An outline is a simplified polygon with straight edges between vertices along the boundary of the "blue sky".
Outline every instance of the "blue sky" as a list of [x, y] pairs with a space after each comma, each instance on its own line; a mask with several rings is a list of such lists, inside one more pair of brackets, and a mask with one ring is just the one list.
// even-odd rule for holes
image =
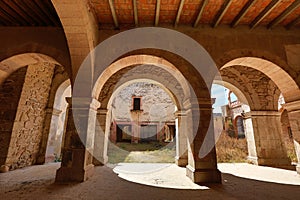
[[[215, 113], [221, 113], [221, 106], [228, 104], [228, 96], [227, 96], [229, 91], [228, 89], [220, 85], [214, 84], [212, 85], [211, 96], [212, 98], [216, 98], [216, 101], [214, 105], [213, 106], [214, 110], [212, 111]], [[237, 99], [237, 98], [234, 94], [232, 95], [231, 96], [233, 101]]]

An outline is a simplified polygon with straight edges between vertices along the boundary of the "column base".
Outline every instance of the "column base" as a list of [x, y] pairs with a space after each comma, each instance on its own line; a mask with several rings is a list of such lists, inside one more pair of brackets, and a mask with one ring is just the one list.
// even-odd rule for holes
[[45, 164], [46, 159], [45, 156], [41, 156], [37, 157], [35, 164], [37, 165], [41, 165]]
[[300, 176], [300, 163], [298, 163], [296, 167], [297, 174], [299, 174]]
[[184, 158], [178, 157], [176, 155], [175, 160], [175, 164], [180, 167], [186, 167], [188, 164], [188, 158]]
[[94, 166], [95, 165], [91, 164], [82, 169], [83, 168], [69, 167], [61, 167], [57, 170], [56, 175], [55, 181], [56, 183], [63, 182], [83, 182], [85, 181], [93, 175], [94, 171]]
[[258, 158], [257, 157], [249, 156], [247, 158], [247, 162], [251, 164], [258, 165]]
[[291, 166], [291, 161], [287, 158], [259, 158], [257, 159], [258, 165], [273, 167], [283, 168], [287, 169], [285, 168], [291, 168], [292, 164]]
[[186, 175], [195, 183], [221, 183], [222, 179], [221, 178], [221, 172], [217, 169], [195, 169], [192, 167], [188, 165], [186, 167]]
[[96, 159], [94, 156], [93, 161], [94, 166], [102, 166], [106, 164], [107, 164], [108, 160], [108, 159], [107, 155], [106, 157], [97, 159], [97, 157]]

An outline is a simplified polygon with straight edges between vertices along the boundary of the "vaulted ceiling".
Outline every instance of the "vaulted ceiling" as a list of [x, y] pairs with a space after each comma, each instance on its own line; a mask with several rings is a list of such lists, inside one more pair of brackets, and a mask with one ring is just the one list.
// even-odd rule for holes
[[[186, 25], [196, 27], [204, 25], [208, 25], [216, 27], [222, 24], [234, 27], [241, 25], [248, 25], [251, 29], [260, 26], [264, 26], [270, 28], [277, 26], [282, 26], [288, 28], [295, 27], [300, 28], [300, 0], [88, 0], [95, 13], [100, 29], [107, 29], [127, 27], [146, 26], [158, 26], [171, 25], [175, 26]], [[59, 18], [50, 0], [0, 0], [0, 26], [61, 26]]]

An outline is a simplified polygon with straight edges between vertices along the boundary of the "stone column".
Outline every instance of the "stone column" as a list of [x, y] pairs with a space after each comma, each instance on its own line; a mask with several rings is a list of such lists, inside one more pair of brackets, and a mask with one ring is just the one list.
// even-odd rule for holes
[[186, 112], [181, 110], [182, 111], [177, 111], [175, 114], [176, 120], [175, 118], [176, 126], [176, 151], [175, 162], [178, 166], [183, 167], [185, 167], [188, 163], [187, 143], [187, 135], [186, 137], [187, 130], [187, 117]]
[[44, 122], [46, 114], [45, 107], [47, 106], [55, 65], [51, 63], [35, 63], [37, 64], [28, 65], [27, 70], [18, 104], [18, 108], [16, 114], [11, 135], [10, 145], [8, 150], [7, 159], [5, 165], [10, 167], [10, 169], [14, 169], [36, 164], [39, 155], [42, 138]]
[[282, 141], [281, 132], [280, 113], [276, 111], [251, 111], [250, 113], [252, 120], [254, 135], [256, 149], [257, 157], [257, 165], [263, 165], [277, 167], [286, 168], [290, 168], [291, 162], [287, 155], [286, 149]]
[[95, 134], [94, 150], [94, 154], [93, 164], [97, 166], [106, 164], [108, 160], [107, 154], [108, 136], [106, 133], [108, 133], [108, 131], [106, 131], [106, 122], [108, 109], [98, 109], [97, 114], [97, 118]]
[[285, 105], [283, 107], [288, 111], [288, 115], [294, 141], [295, 150], [297, 157], [298, 162], [296, 168], [298, 174], [300, 174], [300, 100], [299, 100], [297, 101], [296, 101], [284, 104]]
[[60, 115], [62, 111], [54, 108], [48, 108], [46, 109], [46, 113], [43, 130], [42, 137], [39, 154], [36, 164], [44, 164], [46, 159], [47, 147], [51, 147], [51, 145], [53, 146], [52, 142], [56, 135], [57, 127]]
[[214, 132], [212, 113], [211, 99], [203, 100], [198, 100], [194, 103], [188, 103], [189, 105], [184, 104], [187, 111], [187, 117], [188, 121], [187, 125], [188, 149], [188, 164], [186, 167], [187, 176], [195, 183], [206, 183], [210, 182], [221, 183], [221, 174], [217, 167]]
[[[69, 104], [68, 115], [68, 119], [65, 137], [64, 138], [64, 146], [62, 150], [62, 162], [61, 167], [57, 170], [56, 177], [56, 182], [75, 181], [81, 182], [87, 180], [93, 173], [94, 169], [94, 165], [92, 164], [93, 158], [94, 141], [96, 121], [97, 108], [101, 105], [96, 99], [92, 98], [72, 98], [66, 98]], [[72, 113], [76, 113], [75, 117]]]
[[254, 134], [252, 120], [250, 112], [246, 112], [248, 113], [244, 113], [243, 120], [244, 118], [244, 124], [245, 136], [247, 141], [248, 155], [247, 160], [251, 163], [257, 165], [258, 165], [256, 148]]

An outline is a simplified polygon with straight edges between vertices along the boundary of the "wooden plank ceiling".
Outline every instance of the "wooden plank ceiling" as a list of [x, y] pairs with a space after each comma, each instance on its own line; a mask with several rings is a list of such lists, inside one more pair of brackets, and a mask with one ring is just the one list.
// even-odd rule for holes
[[50, 0], [0, 0], [0, 25], [3, 26], [61, 26], [59, 18]]
[[133, 26], [156, 26], [171, 25], [175, 26], [182, 25], [186, 25], [196, 27], [203, 25], [209, 25], [213, 27], [218, 27], [221, 23], [233, 27], [240, 25], [248, 25], [251, 29], [260, 26], [264, 26], [268, 28], [272, 28], [276, 26], [283, 26], [287, 28], [295, 27], [300, 28], [300, 0], [90, 0], [95, 10], [101, 28], [109, 28], [113, 26], [117, 28], [124, 26], [132, 27]]
[[[105, 29], [128, 27], [128, 28], [140, 26], [156, 26], [173, 25], [174, 27], [182, 25], [197, 27], [204, 25], [209, 25], [216, 28], [220, 25], [227, 25], [233, 28], [242, 25], [248, 25], [251, 29], [260, 26], [271, 28], [277, 26], [282, 26], [288, 29], [293, 28], [300, 28], [300, 0], [89, 0], [92, 7], [98, 20], [100, 28]], [[0, 0], [0, 26], [61, 26], [59, 18], [50, 0]]]

